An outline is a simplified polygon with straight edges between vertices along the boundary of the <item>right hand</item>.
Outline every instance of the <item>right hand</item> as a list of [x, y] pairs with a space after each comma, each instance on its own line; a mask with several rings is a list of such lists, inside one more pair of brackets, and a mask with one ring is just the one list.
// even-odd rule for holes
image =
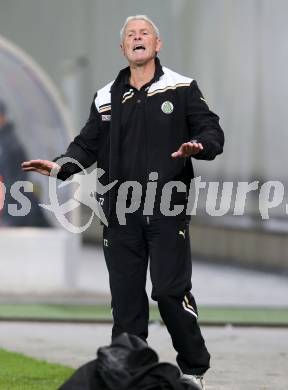
[[197, 154], [202, 150], [203, 150], [203, 145], [197, 141], [195, 140], [194, 140], [182, 144], [177, 151], [171, 154], [172, 159], [173, 158], [177, 158], [181, 157], [183, 158], [190, 157]]
[[54, 162], [47, 160], [42, 160], [38, 159], [36, 160], [32, 160], [24, 162], [21, 164], [23, 172], [24, 171], [32, 171], [37, 172], [43, 175], [49, 176], [51, 175], [51, 171], [53, 168], [59, 170], [60, 170], [60, 166], [55, 162]]

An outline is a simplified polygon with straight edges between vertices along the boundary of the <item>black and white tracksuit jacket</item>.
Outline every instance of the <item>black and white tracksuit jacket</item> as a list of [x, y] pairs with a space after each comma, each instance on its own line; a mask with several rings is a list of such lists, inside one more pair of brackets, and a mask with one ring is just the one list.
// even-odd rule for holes
[[[224, 141], [224, 135], [219, 123], [219, 119], [217, 115], [211, 112], [200, 91], [195, 80], [181, 75], [161, 65], [157, 57], [155, 76], [152, 82], [146, 90], [145, 117], [146, 143], [147, 178], [143, 178], [143, 181], [148, 180], [148, 173], [153, 172], [158, 172], [158, 188], [162, 188], [164, 184], [170, 181], [179, 180], [187, 184], [194, 176], [191, 158], [182, 158], [172, 159], [170, 154], [177, 150], [182, 143], [194, 139], [203, 144], [203, 150], [193, 157], [197, 159], [210, 160], [214, 159], [218, 154], [222, 153]], [[121, 156], [120, 152], [121, 140], [121, 108], [131, 96], [133, 90], [128, 91], [122, 79], [130, 72], [129, 67], [120, 71], [116, 79], [99, 90], [96, 94], [92, 103], [89, 119], [79, 134], [69, 146], [65, 154], [59, 157], [71, 157], [77, 160], [86, 168], [97, 161], [98, 168], [104, 169], [105, 173], [100, 182], [105, 185], [120, 178]], [[104, 200], [104, 208], [106, 215], [111, 216], [116, 200], [116, 186]], [[79, 172], [80, 168], [74, 164], [66, 163], [58, 174], [58, 178], [64, 180], [73, 174]], [[136, 148], [141, 146], [135, 145]]]

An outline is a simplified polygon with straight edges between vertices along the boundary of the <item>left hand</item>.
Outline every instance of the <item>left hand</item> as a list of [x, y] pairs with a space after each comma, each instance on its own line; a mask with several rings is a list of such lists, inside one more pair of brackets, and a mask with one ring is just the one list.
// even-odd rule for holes
[[183, 143], [177, 151], [171, 154], [172, 159], [173, 158], [177, 158], [182, 157], [182, 158], [189, 157], [195, 155], [200, 152], [203, 148], [202, 144], [197, 142], [198, 141], [193, 141], [189, 142]]

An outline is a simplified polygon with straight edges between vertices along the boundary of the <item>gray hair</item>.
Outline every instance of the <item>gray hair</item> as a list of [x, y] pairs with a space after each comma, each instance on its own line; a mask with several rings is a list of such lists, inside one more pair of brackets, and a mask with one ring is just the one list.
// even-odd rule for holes
[[156, 36], [158, 38], [160, 37], [160, 33], [158, 28], [152, 20], [145, 15], [136, 15], [134, 16], [130, 16], [126, 19], [120, 32], [120, 38], [122, 42], [123, 40], [124, 32], [127, 25], [130, 21], [135, 20], [143, 20], [147, 22], [152, 26]]

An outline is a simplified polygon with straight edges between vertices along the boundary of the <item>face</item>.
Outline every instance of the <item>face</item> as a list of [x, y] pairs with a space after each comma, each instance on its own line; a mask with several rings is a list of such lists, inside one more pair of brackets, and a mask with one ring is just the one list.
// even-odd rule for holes
[[141, 65], [145, 64], [154, 59], [156, 55], [159, 51], [161, 47], [161, 40], [157, 38], [154, 30], [151, 24], [144, 20], [133, 20], [128, 23], [124, 31], [122, 45], [121, 43], [121, 48], [124, 55], [127, 59], [130, 65]]

